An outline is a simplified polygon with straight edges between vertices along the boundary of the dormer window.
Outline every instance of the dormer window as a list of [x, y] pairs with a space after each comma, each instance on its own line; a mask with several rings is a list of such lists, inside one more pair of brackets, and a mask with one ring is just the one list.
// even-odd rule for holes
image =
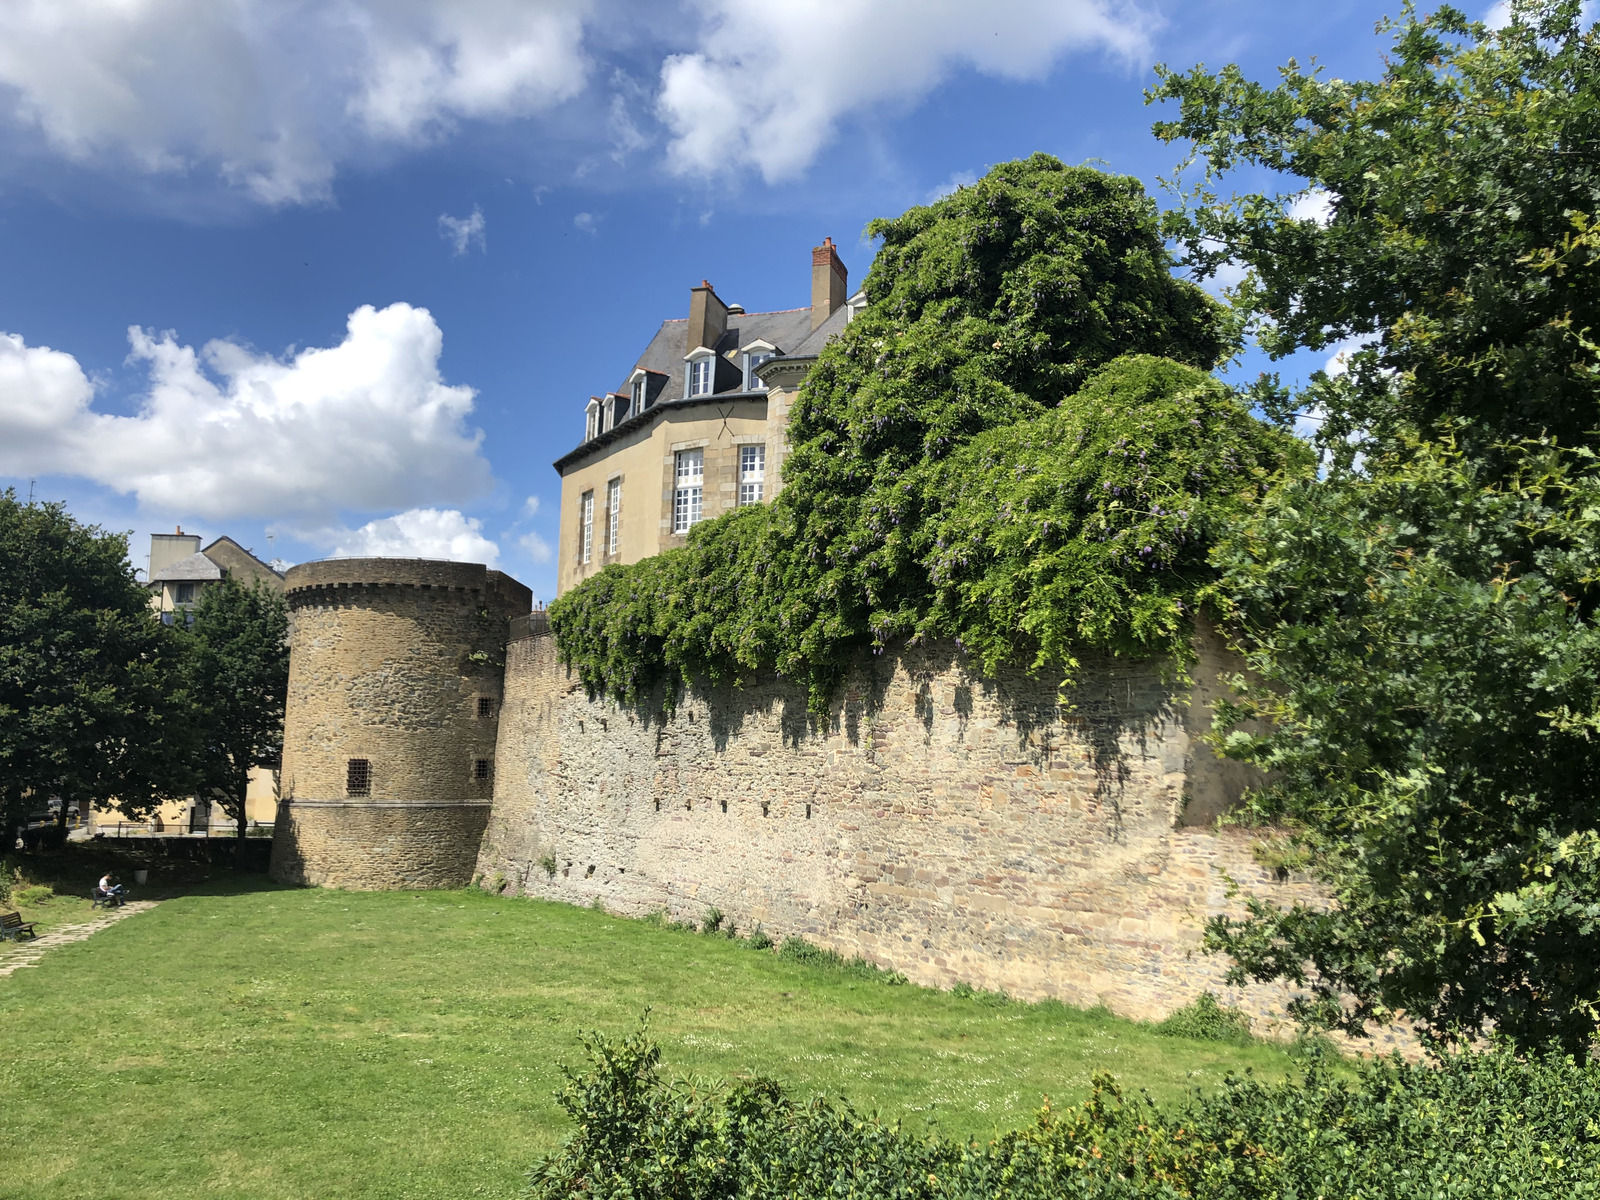
[[631, 387], [631, 411], [634, 416], [643, 412], [645, 406], [646, 378], [641, 374], [633, 379]]
[[598, 401], [591, 399], [586, 408], [586, 428], [585, 439], [589, 440], [598, 436], [602, 431], [602, 411]]
[[774, 357], [777, 352], [777, 347], [763, 340], [758, 340], [748, 344], [744, 349], [743, 358], [743, 371], [744, 375], [743, 386], [745, 391], [761, 391], [768, 390], [757, 374], [757, 368], [763, 363]]
[[713, 390], [715, 364], [713, 356], [709, 354], [692, 360], [689, 364], [688, 386], [687, 393], [691, 397], [711, 394]]

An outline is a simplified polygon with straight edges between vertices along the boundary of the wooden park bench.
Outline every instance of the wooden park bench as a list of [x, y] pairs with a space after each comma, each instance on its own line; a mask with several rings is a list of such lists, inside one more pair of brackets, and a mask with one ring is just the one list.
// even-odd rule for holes
[[0, 937], [9, 940], [19, 940], [25, 932], [30, 939], [37, 937], [33, 922], [23, 922], [19, 912], [7, 912], [0, 915]]
[[126, 902], [126, 896], [113, 892], [104, 892], [97, 886], [91, 890], [91, 910], [98, 908], [117, 908]]

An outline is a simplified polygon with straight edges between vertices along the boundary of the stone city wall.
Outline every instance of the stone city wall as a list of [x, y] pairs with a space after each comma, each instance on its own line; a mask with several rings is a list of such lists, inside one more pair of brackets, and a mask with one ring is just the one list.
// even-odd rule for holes
[[773, 680], [688, 694], [671, 718], [589, 699], [546, 635], [509, 645], [494, 802], [477, 868], [489, 887], [638, 915], [664, 909], [679, 919], [698, 920], [713, 906], [745, 932], [759, 924], [775, 937], [797, 935], [940, 987], [961, 981], [1031, 999], [1050, 996], [1143, 1018], [1163, 1015], [1207, 988], [1249, 1012], [1264, 1032], [1276, 1027], [1287, 994], [1275, 985], [1228, 989], [1220, 962], [1199, 952], [1206, 917], [1232, 908], [1226, 877], [1276, 899], [1315, 898], [1306, 883], [1278, 881], [1254, 861], [1250, 833], [1215, 831], [1214, 820], [1245, 786], [1245, 768], [1218, 760], [1194, 735], [1208, 727], [1219, 673], [1237, 666], [1207, 634], [1191, 691], [1168, 685], [1157, 664], [1086, 660], [1064, 710], [1053, 682], [1011, 672], [991, 681], [973, 677], [953, 648], [911, 649], [863, 662], [820, 727], [806, 714], [804, 690]]

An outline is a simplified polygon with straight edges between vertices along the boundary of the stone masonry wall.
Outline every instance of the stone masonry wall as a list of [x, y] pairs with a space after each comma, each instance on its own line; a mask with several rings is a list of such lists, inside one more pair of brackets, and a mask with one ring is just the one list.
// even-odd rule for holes
[[1018, 674], [975, 679], [952, 648], [909, 650], [861, 664], [827, 723], [806, 715], [803, 691], [772, 680], [690, 694], [670, 719], [592, 699], [559, 663], [552, 638], [534, 637], [509, 645], [494, 804], [476, 869], [506, 890], [641, 915], [659, 909], [696, 921], [713, 906], [744, 931], [760, 924], [775, 937], [797, 935], [941, 987], [961, 981], [1034, 999], [1049, 996], [1145, 1018], [1163, 1015], [1208, 988], [1250, 1012], [1263, 1032], [1274, 1027], [1287, 995], [1278, 987], [1226, 988], [1221, 963], [1199, 952], [1202, 923], [1230, 906], [1224, 872], [1254, 893], [1314, 898], [1307, 884], [1276, 881], [1253, 860], [1248, 834], [1214, 832], [1213, 818], [1238, 796], [1247, 776], [1197, 742], [1227, 661], [1214, 637], [1204, 637], [1193, 691], [1174, 690], [1152, 664], [1087, 660], [1063, 710], [1053, 683]]
[[[273, 875], [286, 881], [353, 887], [463, 886], [468, 882], [491, 794], [506, 631], [509, 619], [531, 609], [529, 589], [480, 565], [409, 560], [346, 559], [298, 565], [287, 574], [291, 652], [280, 804], [274, 838]], [[347, 795], [351, 759], [370, 764], [367, 794]]]
[[359, 890], [461, 887], [470, 880], [489, 810], [488, 804], [408, 805], [339, 804], [298, 801], [284, 806], [275, 837], [272, 871], [276, 878], [311, 885]]

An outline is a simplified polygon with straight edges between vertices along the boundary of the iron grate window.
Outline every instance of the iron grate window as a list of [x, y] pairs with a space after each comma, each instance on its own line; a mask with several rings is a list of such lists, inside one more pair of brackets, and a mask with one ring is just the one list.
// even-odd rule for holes
[[486, 781], [490, 778], [491, 770], [491, 762], [487, 759], [478, 759], [474, 761], [473, 776], [476, 781]]
[[350, 759], [347, 764], [347, 795], [352, 797], [369, 796], [371, 791], [371, 772], [370, 761], [365, 759]]
[[477, 698], [477, 714], [479, 718], [488, 718], [494, 716], [494, 702], [492, 698], [486, 696]]

